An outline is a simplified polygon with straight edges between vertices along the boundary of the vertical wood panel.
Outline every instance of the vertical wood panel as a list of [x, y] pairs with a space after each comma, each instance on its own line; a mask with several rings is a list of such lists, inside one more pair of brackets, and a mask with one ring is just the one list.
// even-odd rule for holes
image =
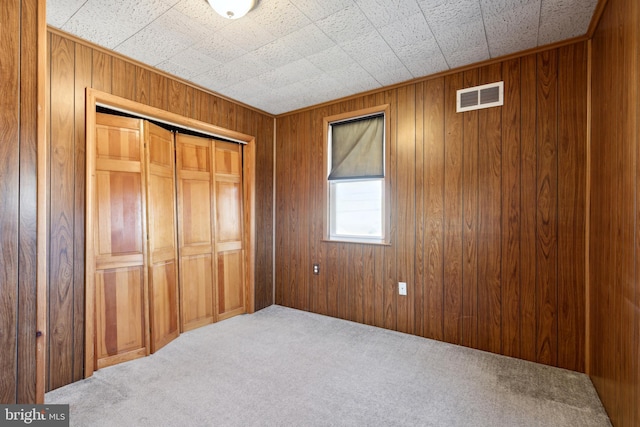
[[[639, 211], [638, 204], [640, 176], [639, 146], [640, 142], [640, 103], [640, 84], [637, 77], [640, 69], [640, 4], [630, 0], [612, 0], [607, 3], [594, 35], [592, 47], [591, 154], [589, 244], [589, 320], [589, 373], [614, 426], [637, 426], [640, 421], [638, 402], [640, 395], [640, 363], [637, 358], [640, 347], [640, 235], [638, 231]], [[564, 333], [564, 322], [572, 323], [571, 313], [560, 311], [559, 316], [559, 339]], [[576, 151], [566, 152], [560, 133], [559, 146], [560, 159], [579, 155]], [[571, 277], [559, 275], [559, 295], [567, 294], [568, 289], [563, 289], [564, 282]], [[560, 262], [567, 251], [561, 243], [559, 255]], [[560, 232], [569, 228], [563, 226], [561, 215]], [[567, 212], [573, 207], [567, 206], [560, 213]], [[577, 53], [564, 52], [578, 59]], [[560, 65], [565, 58], [561, 51]]]
[[99, 90], [109, 93], [112, 91], [112, 62], [113, 58], [105, 53], [97, 50], [93, 50], [92, 85], [93, 88]]
[[[496, 353], [501, 353], [501, 296], [501, 273], [500, 269], [502, 256], [501, 247], [502, 222], [501, 209], [502, 191], [501, 187], [502, 161], [501, 111], [503, 107], [479, 110], [479, 132], [480, 136], [479, 147], [479, 204], [478, 285], [478, 348]], [[494, 64], [480, 69], [480, 85], [501, 80], [501, 64]]]
[[56, 81], [56, 85], [51, 87], [51, 149], [50, 188], [55, 197], [51, 197], [50, 210], [50, 253], [49, 293], [48, 295], [50, 324], [56, 326], [50, 327], [48, 352], [49, 358], [49, 388], [53, 389], [72, 381], [73, 340], [73, 276], [74, 260], [73, 237], [74, 209], [74, 120], [74, 54], [75, 48], [74, 43], [54, 35], [51, 39], [51, 79]]
[[160, 109], [167, 110], [169, 105], [168, 86], [168, 79], [162, 75], [155, 73], [150, 73], [149, 100], [149, 105]]
[[[135, 90], [136, 80], [135, 76], [136, 72], [136, 68], [134, 65], [119, 58], [113, 58], [112, 65], [111, 85], [113, 94], [122, 97], [129, 99], [135, 99]], [[82, 48], [86, 49], [88, 48], [84, 47]]]
[[502, 354], [513, 357], [520, 357], [520, 244], [521, 238], [520, 231], [520, 210], [521, 206], [520, 191], [520, 163], [521, 155], [520, 148], [521, 122], [520, 111], [521, 107], [520, 90], [520, 59], [504, 62], [503, 73], [505, 89], [504, 100], [505, 104], [502, 110], [502, 123], [503, 143], [502, 162], [503, 166], [502, 177], [502, 218], [503, 222], [502, 239], [502, 263], [501, 267], [502, 287]]
[[397, 250], [398, 268], [396, 273], [399, 281], [407, 282], [407, 296], [398, 296], [397, 317], [397, 329], [402, 332], [411, 333], [415, 332], [414, 317], [415, 285], [414, 276], [415, 230], [415, 152], [416, 130], [415, 86], [411, 85], [398, 89], [398, 127], [397, 158], [398, 166], [396, 190], [397, 221], [404, 226], [398, 228], [397, 237]]
[[462, 296], [463, 292], [462, 281], [462, 265], [463, 255], [462, 235], [463, 227], [462, 220], [463, 210], [462, 171], [463, 153], [463, 114], [456, 113], [456, 90], [463, 88], [463, 75], [459, 73], [446, 77], [445, 82], [445, 148], [444, 165], [445, 171], [444, 194], [444, 212], [445, 216], [444, 233], [445, 238], [444, 257], [444, 332], [443, 339], [448, 342], [458, 344], [462, 343]]
[[537, 128], [537, 213], [537, 285], [537, 360], [544, 363], [555, 365], [557, 358], [557, 255], [557, 208], [558, 204], [557, 179], [557, 51], [538, 53], [538, 72], [537, 111], [538, 115]]
[[19, 120], [20, 104], [20, 2], [4, 3], [0, 9], [0, 59], [2, 63], [3, 74], [0, 83], [0, 141], [0, 164], [2, 168], [2, 178], [0, 182], [0, 194], [2, 201], [0, 208], [0, 222], [2, 226], [2, 233], [0, 237], [0, 258], [3, 267], [0, 271], [0, 328], [3, 332], [0, 336], [0, 346], [2, 353], [0, 360], [0, 403], [15, 403], [17, 398], [18, 340], [17, 334], [18, 308], [18, 282], [19, 192], [20, 124]]
[[[558, 197], [559, 203], [558, 218], [558, 264], [563, 267], [558, 269], [558, 301], [572, 301], [572, 304], [560, 304], [558, 316], [558, 365], [563, 368], [580, 371], [585, 370], [585, 294], [578, 285], [585, 282], [585, 272], [584, 259], [579, 256], [585, 252], [585, 228], [586, 202], [585, 171], [577, 165], [586, 164], [586, 144], [580, 143], [586, 140], [586, 127], [581, 125], [586, 123], [587, 107], [586, 103], [587, 69], [586, 47], [581, 45], [572, 45], [560, 49], [559, 64], [559, 108], [560, 112], [558, 126], [559, 131], [558, 140]], [[566, 72], [573, 68], [574, 73]]]
[[[385, 246], [383, 249], [383, 256], [382, 285], [383, 293], [382, 297], [383, 305], [383, 317], [384, 327], [395, 330], [397, 323], [397, 299], [398, 295], [397, 286], [397, 266], [396, 251], [395, 247]], [[397, 154], [397, 95], [396, 91], [386, 91], [384, 95], [385, 97], [385, 103], [390, 105], [390, 110], [388, 123], [391, 129], [389, 133], [391, 141], [389, 141], [390, 148], [388, 161], [390, 162], [389, 172], [390, 188], [396, 188], [397, 176], [397, 166], [396, 162]], [[397, 221], [398, 213], [397, 209], [391, 208], [391, 223], [389, 232], [389, 241], [395, 242], [397, 237]], [[392, 201], [395, 197], [391, 195]]]
[[136, 67], [135, 76], [135, 101], [144, 104], [149, 104], [150, 82], [150, 72], [145, 69], [140, 67]]
[[425, 132], [424, 128], [425, 120], [424, 108], [425, 92], [424, 83], [417, 83], [415, 91], [416, 100], [415, 105], [415, 137], [416, 139], [415, 148], [415, 255], [413, 260], [414, 266], [414, 333], [419, 336], [425, 336], [424, 324], [423, 320], [425, 307], [424, 299], [425, 281], [425, 208], [424, 199], [425, 195], [424, 148]]
[[444, 77], [426, 82], [425, 87], [425, 106], [424, 110], [425, 118], [424, 156], [425, 212], [425, 257], [424, 324], [425, 337], [442, 340], [444, 324], [443, 314], [444, 310], [444, 228], [444, 196], [443, 192], [444, 174], [444, 105], [445, 101], [444, 84]]
[[84, 359], [82, 355], [84, 351], [85, 289], [84, 283], [85, 271], [85, 201], [86, 185], [85, 181], [86, 171], [85, 158], [86, 154], [85, 115], [85, 88], [91, 86], [92, 60], [92, 51], [88, 47], [76, 44], [75, 49], [75, 159], [75, 190], [74, 233], [74, 332], [73, 367], [73, 382], [82, 379], [84, 370]]
[[[462, 344], [473, 348], [477, 346], [477, 322], [478, 315], [477, 308], [478, 294], [478, 194], [479, 190], [478, 179], [478, 156], [479, 152], [478, 145], [478, 111], [471, 111], [463, 114], [463, 189], [463, 293], [463, 305]], [[464, 72], [464, 87], [472, 87], [478, 85], [478, 70]]]
[[521, 313], [520, 355], [524, 360], [537, 361], [536, 290], [536, 268], [537, 264], [536, 247], [536, 221], [537, 189], [536, 180], [537, 175], [536, 166], [537, 162], [536, 153], [536, 128], [537, 114], [536, 110], [530, 107], [536, 103], [536, 82], [537, 58], [535, 54], [521, 58], [521, 157], [520, 161], [521, 171], [521, 214], [520, 269]]
[[37, 208], [36, 204], [37, 172], [37, 128], [38, 48], [38, 7], [43, 4], [32, 0], [22, 2], [20, 42], [21, 47], [20, 58], [20, 160], [19, 165], [20, 169], [19, 184], [20, 188], [19, 207], [20, 212], [18, 261], [19, 265], [18, 296], [17, 302], [18, 314], [17, 342], [18, 346], [17, 358], [18, 362], [16, 402], [36, 402], [36, 336], [36, 238]]

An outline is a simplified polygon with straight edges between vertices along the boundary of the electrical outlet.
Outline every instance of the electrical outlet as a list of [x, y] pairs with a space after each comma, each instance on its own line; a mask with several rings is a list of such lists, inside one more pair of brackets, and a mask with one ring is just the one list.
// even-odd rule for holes
[[398, 286], [399, 295], [403, 295], [406, 296], [407, 294], [407, 286], [406, 282], [400, 282], [399, 281]]
[[313, 274], [315, 275], [319, 275], [319, 264], [315, 263], [313, 265]]

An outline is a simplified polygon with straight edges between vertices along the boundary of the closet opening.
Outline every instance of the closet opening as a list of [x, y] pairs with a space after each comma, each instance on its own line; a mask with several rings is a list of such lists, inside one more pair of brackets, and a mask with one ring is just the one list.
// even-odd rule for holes
[[85, 377], [90, 377], [95, 369], [152, 354], [185, 331], [254, 310], [255, 210], [255, 137], [179, 115], [88, 88], [86, 99], [86, 165]]

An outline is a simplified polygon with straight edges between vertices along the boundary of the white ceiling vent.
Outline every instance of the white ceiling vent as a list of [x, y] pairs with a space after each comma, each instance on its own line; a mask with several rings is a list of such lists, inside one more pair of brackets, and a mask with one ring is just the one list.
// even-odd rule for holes
[[462, 112], [493, 107], [498, 106], [502, 106], [504, 102], [504, 81], [463, 89], [457, 91], [457, 112]]

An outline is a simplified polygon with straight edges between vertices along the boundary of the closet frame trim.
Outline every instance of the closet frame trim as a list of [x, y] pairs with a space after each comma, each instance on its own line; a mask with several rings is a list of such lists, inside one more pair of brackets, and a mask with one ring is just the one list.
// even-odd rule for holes
[[90, 88], [86, 88], [86, 197], [85, 208], [86, 212], [85, 227], [85, 344], [84, 375], [85, 379], [93, 375], [95, 363], [94, 341], [95, 337], [95, 257], [94, 250], [93, 221], [94, 197], [88, 192], [95, 189], [96, 162], [95, 158], [96, 142], [96, 106], [102, 106], [167, 123], [242, 143], [243, 149], [243, 218], [245, 254], [244, 261], [245, 274], [244, 283], [246, 313], [253, 313], [255, 309], [255, 253], [256, 249], [255, 202], [255, 164], [256, 160], [255, 137], [173, 113]]

